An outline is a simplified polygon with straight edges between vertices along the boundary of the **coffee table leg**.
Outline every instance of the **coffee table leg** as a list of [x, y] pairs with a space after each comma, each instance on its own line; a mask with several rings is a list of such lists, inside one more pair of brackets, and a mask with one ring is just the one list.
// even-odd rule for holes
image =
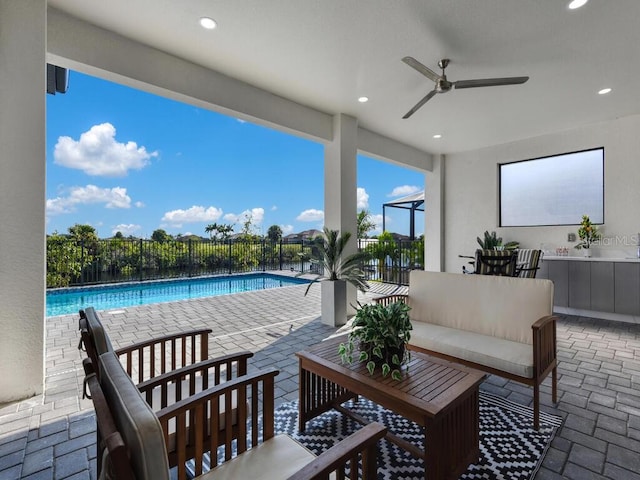
[[477, 461], [479, 457], [479, 392], [477, 388], [470, 391], [468, 395], [459, 401], [457, 405], [448, 411], [445, 415], [427, 420], [425, 431], [425, 480], [433, 480], [456, 479], [465, 472], [469, 465]]
[[307, 380], [306, 371], [302, 367], [302, 363], [300, 360], [299, 365], [299, 413], [298, 417], [299, 423], [299, 432], [304, 432], [306, 424], [306, 404], [305, 402], [307, 394]]

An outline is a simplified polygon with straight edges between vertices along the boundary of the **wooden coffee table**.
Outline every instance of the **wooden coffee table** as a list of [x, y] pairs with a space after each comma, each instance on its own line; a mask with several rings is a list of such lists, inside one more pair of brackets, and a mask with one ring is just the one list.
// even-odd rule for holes
[[346, 335], [328, 340], [296, 354], [299, 359], [299, 430], [304, 431], [306, 422], [332, 408], [336, 409], [362, 423], [370, 423], [341, 404], [360, 395], [422, 426], [425, 433], [424, 450], [389, 432], [386, 438], [425, 462], [425, 478], [429, 480], [456, 479], [473, 463], [479, 459], [479, 385], [486, 375], [478, 371], [413, 351], [407, 369], [399, 382], [378, 373], [370, 376], [363, 362], [354, 361], [351, 365], [343, 364], [337, 352], [339, 343], [346, 341]]

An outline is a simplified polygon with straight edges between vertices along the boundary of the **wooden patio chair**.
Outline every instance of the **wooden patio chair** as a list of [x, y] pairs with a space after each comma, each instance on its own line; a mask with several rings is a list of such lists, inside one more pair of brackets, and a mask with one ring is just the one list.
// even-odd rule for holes
[[[138, 389], [153, 410], [157, 411], [216, 385], [247, 375], [248, 359], [254, 356], [252, 352], [245, 351], [208, 359], [208, 334], [213, 331], [209, 329], [194, 330], [151, 339], [115, 350], [95, 309], [91, 307], [80, 311], [79, 323], [81, 338], [78, 348], [84, 348], [91, 363], [97, 366], [100, 355], [112, 352], [118, 359], [129, 377], [136, 383]], [[233, 394], [230, 398], [230, 403], [219, 404], [219, 414], [225, 416], [225, 410], [230, 410], [234, 422], [228, 424], [235, 428], [238, 408], [238, 398]], [[85, 384], [84, 395], [88, 393]], [[100, 461], [101, 451], [97, 453]], [[96, 371], [96, 375], [100, 376], [100, 371]]]
[[[354, 433], [317, 457], [286, 434], [276, 435], [274, 429], [274, 379], [279, 371], [272, 369], [253, 373], [213, 387], [155, 412], [148, 405], [112, 351], [99, 356], [99, 379], [89, 358], [84, 360], [86, 380], [95, 407], [99, 435], [97, 447], [100, 454], [101, 469], [108, 478], [147, 480], [168, 480], [173, 477], [168, 470], [175, 466], [178, 480], [187, 479], [186, 461], [193, 458], [195, 467], [195, 480], [219, 480], [244, 478], [313, 480], [328, 479], [331, 472], [337, 472], [336, 478], [345, 479], [345, 466], [351, 469], [350, 478], [377, 479], [377, 442], [386, 434], [387, 428], [377, 423], [372, 423]], [[250, 403], [251, 408], [238, 408], [237, 429], [225, 429], [223, 437], [217, 439], [221, 421], [232, 422], [230, 410], [223, 417], [209, 412], [217, 412], [219, 404], [228, 402], [233, 394]], [[211, 470], [204, 472], [203, 458], [210, 451]], [[218, 465], [218, 444], [224, 449], [223, 462]]]

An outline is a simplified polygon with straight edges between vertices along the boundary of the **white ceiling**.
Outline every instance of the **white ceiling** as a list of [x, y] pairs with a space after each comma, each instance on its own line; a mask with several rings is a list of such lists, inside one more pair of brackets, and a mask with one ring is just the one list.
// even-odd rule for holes
[[[583, 8], [573, 11], [567, 9], [568, 0], [107, 0], [49, 0], [49, 4], [85, 21], [327, 113], [344, 113], [358, 117], [360, 126], [431, 153], [450, 153], [480, 148], [640, 113], [640, 0], [592, 0]], [[525, 85], [456, 90], [435, 97], [408, 120], [400, 118], [433, 87], [432, 82], [400, 61], [409, 54], [437, 72], [437, 60], [444, 57], [452, 59], [447, 71], [449, 80], [529, 75], [530, 79]], [[218, 22], [218, 28], [209, 32], [200, 27], [198, 21], [201, 16], [210, 16]], [[601, 97], [596, 92], [607, 86], [614, 91]], [[371, 101], [361, 105], [356, 99], [365, 94]], [[442, 134], [443, 138], [435, 141], [433, 134]]]

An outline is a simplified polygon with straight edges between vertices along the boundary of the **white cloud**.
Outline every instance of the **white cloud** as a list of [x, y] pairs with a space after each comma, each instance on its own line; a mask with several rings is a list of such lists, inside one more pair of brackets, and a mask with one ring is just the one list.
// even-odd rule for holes
[[381, 214], [373, 214], [369, 216], [371, 220], [375, 225], [374, 231], [377, 231], [382, 232], [383, 220], [383, 215]]
[[243, 224], [250, 216], [253, 226], [257, 226], [261, 225], [264, 219], [264, 209], [260, 207], [250, 209], [246, 210], [239, 214], [228, 213], [223, 216], [225, 220], [235, 224]]
[[74, 212], [77, 205], [88, 204], [95, 204], [104, 203], [106, 208], [130, 208], [131, 204], [131, 199], [127, 194], [126, 188], [118, 187], [110, 188], [101, 188], [94, 185], [88, 185], [85, 187], [72, 187], [69, 191], [67, 196], [60, 196], [46, 201], [46, 210], [48, 215], [54, 215]]
[[112, 235], [114, 235], [118, 232], [120, 232], [125, 236], [133, 235], [135, 233], [141, 230], [142, 226], [135, 224], [120, 224], [113, 227], [112, 231]]
[[417, 186], [403, 185], [401, 186], [395, 187], [391, 193], [386, 196], [391, 197], [397, 197], [409, 195], [418, 192], [423, 189]]
[[313, 209], [309, 209], [300, 213], [296, 219], [296, 220], [305, 222], [324, 221], [324, 212], [321, 210]]
[[271, 207], [271, 211], [275, 211], [279, 208], [275, 205], [274, 205]]
[[293, 233], [294, 231], [294, 226], [292, 225], [280, 225], [283, 235], [287, 235]]
[[156, 157], [159, 153], [153, 152], [149, 153], [144, 146], [138, 147], [137, 143], [129, 140], [126, 144], [117, 142], [115, 138], [116, 130], [112, 124], [107, 123], [92, 126], [89, 131], [82, 133], [78, 141], [66, 136], [59, 137], [54, 150], [54, 159], [56, 164], [70, 168], [81, 170], [91, 176], [121, 177], [126, 176], [129, 170], [133, 169], [140, 170], [148, 164], [151, 157]]
[[357, 190], [357, 209], [359, 210], [363, 210], [368, 208], [369, 206], [368, 199], [369, 201], [369, 196], [366, 191], [365, 188], [358, 187]]
[[223, 212], [222, 210], [212, 206], [206, 208], [202, 206], [193, 206], [186, 210], [180, 209], [167, 212], [162, 217], [161, 221], [175, 228], [181, 228], [183, 224], [187, 223], [210, 222], [214, 222], [220, 218]]
[[142, 208], [146, 206], [145, 205], [143, 202], [139, 201], [138, 201], [134, 203], [134, 206], [138, 208]]

